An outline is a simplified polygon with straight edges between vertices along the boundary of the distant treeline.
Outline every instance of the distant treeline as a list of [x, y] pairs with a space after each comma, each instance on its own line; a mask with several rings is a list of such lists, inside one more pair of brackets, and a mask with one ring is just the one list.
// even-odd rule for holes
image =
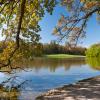
[[78, 46], [74, 47], [71, 47], [67, 45], [60, 45], [55, 42], [52, 42], [48, 44], [43, 44], [43, 54], [66, 54], [79, 55], [85, 55], [86, 48]]
[[[16, 55], [19, 57], [20, 56], [24, 58], [32, 58], [36, 56], [41, 56], [49, 54], [65, 54], [80, 55], [85, 55], [86, 48], [77, 46], [75, 47], [71, 47], [67, 45], [63, 45], [57, 44], [57, 43], [53, 41], [53, 42], [47, 44], [43, 44], [38, 42], [38, 43], [25, 42], [20, 40], [20, 47], [16, 53]], [[5, 43], [1, 42], [0, 43], [0, 57], [1, 57], [2, 52], [4, 57], [4, 54], [5, 53], [6, 55], [6, 52], [7, 51], [3, 52], [5, 48], [6, 49], [9, 49], [9, 53], [13, 50], [15, 43], [14, 41], [7, 41], [5, 45], [1, 45]], [[7, 57], [5, 55], [5, 57], [6, 59]], [[10, 46], [7, 45], [10, 44]]]

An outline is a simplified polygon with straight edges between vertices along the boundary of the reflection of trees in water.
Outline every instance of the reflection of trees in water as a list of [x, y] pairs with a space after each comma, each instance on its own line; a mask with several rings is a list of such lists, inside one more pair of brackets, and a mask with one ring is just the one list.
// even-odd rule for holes
[[22, 92], [20, 92], [26, 88], [24, 87], [28, 85], [28, 82], [31, 82], [28, 80], [21, 79], [21, 77], [19, 76], [14, 75], [16, 76], [11, 76], [2, 82], [0, 84], [0, 100], [19, 100], [19, 96], [20, 97]]
[[17, 88], [13, 88], [9, 90], [8, 88], [4, 87], [1, 85], [0, 88], [0, 100], [18, 100], [18, 95], [19, 97], [20, 93]]
[[[30, 69], [34, 69], [38, 71], [43, 68], [44, 69], [49, 69], [49, 70], [54, 72], [57, 68], [63, 67], [67, 70], [71, 68], [72, 66], [75, 67], [79, 67], [77, 66], [81, 67], [81, 65], [85, 64], [85, 62], [84, 58], [75, 58], [71, 59], [73, 58], [69, 59], [53, 59], [41, 58], [37, 58], [30, 61], [26, 60], [22, 60], [22, 62], [18, 62], [14, 63], [15, 64], [11, 67], [14, 67], [19, 66], [21, 69], [15, 69], [15, 70], [19, 72], [23, 70], [20, 70], [23, 69], [27, 70], [26, 71]], [[13, 89], [12, 87], [10, 91], [7, 90], [9, 90], [8, 88], [0, 87], [0, 100], [2, 99], [3, 100], [18, 100], [18, 96], [20, 96], [20, 92], [19, 88], [14, 87]], [[0, 70], [8, 70], [12, 71], [13, 70], [9, 69], [9, 67], [5, 67]], [[17, 87], [21, 86], [21, 82], [19, 86], [17, 86]], [[5, 93], [5, 97], [4, 95]]]
[[91, 67], [92, 68], [98, 70], [100, 70], [100, 58], [98, 57], [87, 57], [86, 62], [87, 60], [87, 62]]
[[[43, 58], [34, 58], [34, 59], [29, 61], [27, 60], [23, 60], [22, 62], [18, 62], [17, 64], [17, 61], [15, 65], [20, 66], [20, 68], [22, 68], [26, 70], [26, 71], [30, 69], [36, 69], [34, 70], [38, 71], [43, 68], [44, 69], [48, 69], [53, 72], [58, 68], [62, 67], [66, 68], [64, 69], [67, 70], [71, 68], [72, 66], [75, 67], [79, 67], [77, 66], [81, 67], [81, 65], [85, 64], [85, 62], [84, 58], [77, 58], [63, 59], [57, 59]], [[22, 71], [20, 69], [16, 71]]]
[[[23, 70], [28, 71], [26, 70], [32, 69], [36, 69], [34, 70], [38, 71], [43, 68], [46, 69], [48, 69], [52, 72], [54, 72], [57, 68], [64, 67], [66, 71], [67, 70], [69, 69], [73, 66], [74, 67], [81, 67], [81, 65], [85, 64], [85, 62], [84, 58], [73, 58], [61, 59], [57, 59], [51, 58], [53, 59], [47, 58], [35, 58], [32, 60], [25, 60], [25, 59], [19, 62], [15, 62], [14, 65], [11, 66], [13, 67], [11, 70], [11, 67], [5, 67], [0, 70], [6, 71], [7, 70], [8, 71], [9, 69], [9, 73], [10, 71], [11, 73], [13, 68], [14, 73], [16, 71], [18, 71], [19, 72]], [[16, 68], [17, 66], [17, 70]]]

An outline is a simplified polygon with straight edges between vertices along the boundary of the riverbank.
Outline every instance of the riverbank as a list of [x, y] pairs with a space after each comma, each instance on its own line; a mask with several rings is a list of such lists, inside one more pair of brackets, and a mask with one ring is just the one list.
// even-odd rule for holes
[[64, 54], [49, 54], [51, 55], [46, 55], [43, 57], [52, 58], [75, 58], [82, 57], [86, 57], [81, 55], [76, 55]]
[[96, 76], [98, 77], [95, 77], [87, 79], [80, 81], [75, 84], [66, 85], [62, 87], [48, 91], [48, 92], [37, 97], [36, 100], [100, 100], [100, 76]]

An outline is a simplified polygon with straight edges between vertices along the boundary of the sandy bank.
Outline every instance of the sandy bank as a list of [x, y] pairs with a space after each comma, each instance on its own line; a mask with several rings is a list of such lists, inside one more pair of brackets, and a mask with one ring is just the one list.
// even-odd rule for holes
[[66, 85], [62, 87], [48, 91], [48, 92], [37, 97], [36, 100], [100, 100], [100, 76], [98, 76], [96, 77], [87, 79], [80, 81], [75, 84]]

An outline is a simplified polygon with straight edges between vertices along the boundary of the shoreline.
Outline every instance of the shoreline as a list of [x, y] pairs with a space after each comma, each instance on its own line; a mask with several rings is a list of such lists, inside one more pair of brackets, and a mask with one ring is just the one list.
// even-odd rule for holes
[[91, 77], [93, 78], [84, 79], [80, 81], [78, 81], [77, 83], [61, 86], [63, 87], [60, 87], [50, 90], [47, 92], [42, 94], [35, 99], [38, 100], [100, 100], [100, 74], [99, 76]]

